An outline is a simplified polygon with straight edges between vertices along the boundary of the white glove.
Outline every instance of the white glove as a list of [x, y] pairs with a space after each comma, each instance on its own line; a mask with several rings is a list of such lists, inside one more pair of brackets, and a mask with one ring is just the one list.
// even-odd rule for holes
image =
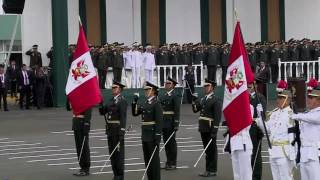
[[137, 92], [133, 94], [135, 95], [133, 96], [135, 96], [139, 97], [139, 93]]
[[291, 117], [293, 120], [299, 120], [301, 118], [300, 114], [292, 114]]
[[256, 108], [258, 117], [261, 118], [262, 117], [263, 109], [262, 104], [258, 104]]

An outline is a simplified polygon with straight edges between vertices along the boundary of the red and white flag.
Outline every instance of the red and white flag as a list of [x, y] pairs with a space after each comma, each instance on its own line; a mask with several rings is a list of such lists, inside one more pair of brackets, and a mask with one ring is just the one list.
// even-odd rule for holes
[[225, 85], [223, 107], [223, 113], [228, 125], [229, 130], [231, 137], [235, 135], [243, 129], [247, 127], [252, 124], [252, 119], [250, 107], [249, 95], [247, 91], [247, 82], [253, 82], [254, 76], [249, 65], [248, 59], [242, 36], [239, 22], [237, 22], [236, 26], [232, 45], [229, 59], [227, 72]]
[[78, 115], [79, 114], [94, 106], [102, 101], [102, 96], [99, 87], [96, 72], [93, 65], [90, 53], [82, 25], [80, 27], [78, 38], [77, 45], [75, 52], [73, 55], [73, 59], [72, 63], [70, 67], [69, 74], [66, 86], [66, 91], [67, 97], [71, 105], [74, 114]]

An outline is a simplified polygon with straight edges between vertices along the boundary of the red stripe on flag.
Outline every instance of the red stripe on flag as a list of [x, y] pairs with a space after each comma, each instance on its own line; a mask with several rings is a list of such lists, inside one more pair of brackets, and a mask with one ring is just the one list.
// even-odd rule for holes
[[89, 50], [87, 43], [87, 42], [84, 31], [82, 26], [80, 26], [78, 40], [77, 39], [77, 44], [76, 49], [73, 55], [73, 60], [77, 59], [78, 58], [86, 52], [90, 51]]
[[250, 103], [248, 93], [244, 92], [241, 94], [233, 101], [223, 110], [225, 119], [226, 119], [231, 137], [250, 125], [251, 125], [252, 121], [250, 106], [248, 106]]
[[93, 78], [87, 81], [75, 89], [70, 93], [69, 92], [68, 98], [72, 108], [74, 114], [77, 115], [83, 112], [101, 102], [102, 99], [100, 91], [98, 86], [98, 82], [96, 77]]

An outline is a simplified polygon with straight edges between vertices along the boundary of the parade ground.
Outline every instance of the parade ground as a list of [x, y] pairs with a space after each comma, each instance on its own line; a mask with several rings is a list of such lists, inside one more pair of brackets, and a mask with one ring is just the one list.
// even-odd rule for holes
[[[91, 158], [91, 175], [87, 177], [76, 177], [71, 175], [79, 169], [77, 160], [73, 133], [71, 127], [71, 120], [72, 114], [63, 108], [56, 108], [44, 109], [40, 111], [35, 109], [22, 111], [17, 109], [12, 108], [9, 112], [0, 112], [0, 179], [19, 180], [65, 180], [86, 179], [90, 180], [109, 179], [113, 177], [112, 170], [108, 161], [106, 167], [100, 172], [101, 168], [105, 163], [108, 157], [107, 142], [104, 128], [105, 124], [103, 117], [99, 115], [98, 109], [94, 109], [91, 124], [90, 140]], [[201, 178], [198, 174], [204, 170], [204, 156], [200, 161], [196, 168], [192, 167], [202, 152], [203, 148], [200, 135], [197, 129], [198, 125], [197, 119], [199, 115], [192, 112], [191, 105], [184, 104], [181, 108], [181, 119], [182, 123], [177, 134], [178, 150], [178, 169], [173, 171], [161, 170], [161, 179], [179, 179], [183, 180], [206, 179], [215, 179], [228, 180], [233, 179], [230, 155], [222, 152], [224, 144], [224, 139], [222, 135], [227, 128], [220, 126], [219, 130], [217, 143], [219, 151], [218, 166], [218, 177]], [[132, 117], [130, 108], [128, 114], [127, 126], [133, 125], [125, 137], [125, 179], [132, 180], [141, 180], [144, 172], [144, 163], [140, 136], [141, 132], [140, 125], [141, 117]], [[264, 138], [262, 151], [263, 167], [263, 179], [267, 180], [272, 178], [266, 145], [266, 141]], [[164, 150], [160, 154], [162, 166], [166, 160]]]

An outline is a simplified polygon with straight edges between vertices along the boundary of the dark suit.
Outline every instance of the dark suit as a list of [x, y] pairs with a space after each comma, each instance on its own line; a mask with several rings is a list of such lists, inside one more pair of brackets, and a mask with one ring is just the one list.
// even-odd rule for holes
[[14, 68], [10, 66], [9, 68], [8, 66], [7, 73], [8, 74], [10, 81], [10, 85], [11, 97], [16, 96], [17, 90], [17, 85], [18, 69], [16, 65]]
[[20, 99], [19, 101], [21, 110], [23, 107], [23, 101], [25, 96], [26, 98], [26, 108], [29, 109], [30, 104], [31, 90], [33, 82], [33, 75], [31, 71], [26, 71], [27, 75], [28, 76], [24, 76], [23, 74], [23, 71], [20, 71], [18, 75], [18, 84], [20, 92]]
[[108, 142], [109, 154], [111, 154], [118, 144], [120, 141], [120, 144], [118, 148], [114, 153], [111, 158], [111, 162], [112, 168], [114, 175], [114, 180], [124, 180], [124, 138], [126, 125], [127, 115], [127, 103], [123, 96], [120, 95], [116, 98], [112, 98], [109, 103], [105, 105], [103, 110], [100, 107], [100, 114], [105, 115], [103, 114], [107, 114], [106, 131], [106, 133], [108, 137]]
[[267, 83], [269, 79], [269, 71], [267, 67], [265, 66], [264, 68], [260, 68], [258, 71], [257, 75], [256, 73], [256, 78], [265, 83]]
[[9, 86], [9, 76], [6, 74], [0, 74], [0, 109], [1, 107], [1, 103], [2, 105], [1, 101], [3, 100], [3, 104], [4, 110], [8, 110], [7, 107], [7, 90]]
[[212, 94], [206, 98], [206, 96], [204, 97], [200, 100], [195, 100], [192, 104], [192, 109], [194, 113], [196, 113], [200, 111], [199, 124], [199, 131], [201, 135], [204, 149], [212, 138], [212, 141], [206, 151], [206, 171], [210, 172], [217, 173], [217, 165], [218, 153], [216, 141], [217, 137], [218, 128], [220, 123], [222, 107], [221, 100], [217, 98], [214, 94]]
[[163, 113], [161, 106], [156, 97], [153, 97], [150, 101], [148, 100], [141, 106], [136, 103], [138, 102], [132, 102], [132, 112], [134, 116], [142, 115], [142, 142], [144, 157], [145, 165], [146, 167], [156, 146], [157, 147], [154, 154], [149, 167], [147, 173], [148, 180], [161, 180], [160, 169], [159, 146], [160, 145], [161, 137]]

